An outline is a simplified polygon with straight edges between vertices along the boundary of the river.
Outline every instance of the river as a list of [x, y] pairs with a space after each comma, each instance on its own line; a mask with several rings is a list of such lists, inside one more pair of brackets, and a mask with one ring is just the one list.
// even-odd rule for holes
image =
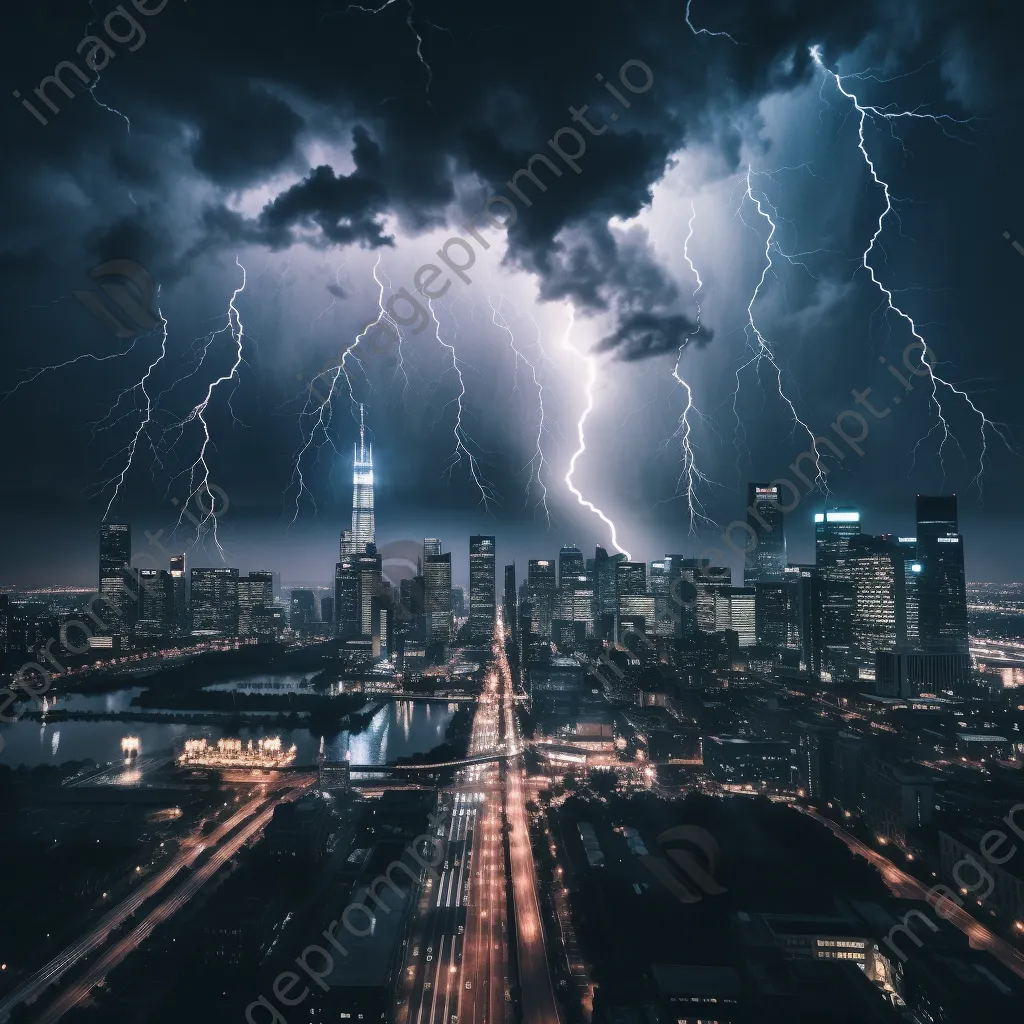
[[[167, 712], [168, 722], [66, 721], [49, 722], [26, 718], [10, 724], [0, 724], [0, 764], [33, 766], [91, 759], [102, 765], [120, 758], [122, 737], [129, 734], [139, 737], [141, 758], [168, 757], [181, 748], [186, 739], [204, 736], [213, 741], [230, 733], [226, 728], [174, 722], [175, 712]], [[325, 751], [331, 760], [348, 759], [357, 764], [378, 764], [428, 750], [442, 742], [452, 713], [444, 703], [386, 700], [364, 729], [325, 737]], [[322, 736], [305, 728], [259, 727], [257, 714], [253, 716], [251, 728], [230, 732], [244, 740], [278, 734], [285, 746], [297, 746], [297, 763], [315, 764]], [[308, 674], [280, 673], [223, 680], [210, 688], [262, 693], [307, 692]], [[143, 690], [138, 686], [99, 695], [71, 694], [59, 699], [54, 707], [70, 711], [121, 712], [130, 710], [131, 700]]]

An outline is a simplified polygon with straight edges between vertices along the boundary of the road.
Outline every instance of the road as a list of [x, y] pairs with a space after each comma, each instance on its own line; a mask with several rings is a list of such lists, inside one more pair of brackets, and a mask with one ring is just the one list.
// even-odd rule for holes
[[[285, 796], [275, 799], [266, 793], [248, 802], [204, 838], [193, 834], [170, 863], [142, 884], [110, 911], [83, 937], [63, 950], [47, 964], [31, 976], [0, 1003], [0, 1021], [4, 1020], [19, 1003], [35, 1001], [68, 970], [81, 960], [104, 946], [113, 932], [120, 927], [146, 902], [155, 896], [174, 879], [183, 868], [191, 865], [206, 849], [219, 848], [172, 896], [148, 913], [142, 922], [125, 938], [119, 940], [85, 976], [92, 979], [84, 989], [85, 979], [70, 988], [55, 1002], [54, 1007], [62, 1007], [56, 1015], [38, 1019], [55, 1020], [87, 995], [91, 988], [138, 945], [156, 925], [166, 919], [188, 899], [177, 897], [187, 889], [191, 895], [269, 820], [277, 803], [291, 795], [294, 790], [308, 786], [314, 777], [295, 777], [268, 785], [268, 791], [279, 788], [285, 790]], [[247, 820], [245, 827], [234, 833]]]
[[509, 830], [510, 870], [513, 890], [523, 1021], [527, 1024], [559, 1024], [560, 1017], [549, 967], [537, 892], [534, 861], [527, 820], [524, 761], [522, 755], [523, 746], [515, 713], [513, 682], [505, 651], [503, 623], [499, 615], [496, 626], [494, 653], [499, 671], [507, 750], [515, 757], [507, 765], [504, 773], [505, 807]]
[[[443, 824], [437, 836], [445, 843], [438, 881], [428, 880], [421, 890], [396, 996], [395, 1015], [396, 1024], [505, 1024], [504, 892], [500, 858], [501, 798], [495, 763], [470, 763], [459, 772], [455, 784], [441, 795]], [[498, 743], [497, 728], [498, 698], [489, 690], [479, 698], [470, 741], [470, 760], [494, 750]]]
[[867, 860], [879, 871], [891, 892], [899, 898], [926, 901], [934, 909], [940, 899], [943, 905], [940, 917], [950, 922], [968, 937], [971, 947], [988, 952], [1017, 976], [1024, 978], [1024, 954], [979, 922], [962, 908], [941, 896], [931, 896], [931, 890], [921, 882], [899, 868], [885, 857], [854, 837], [837, 823], [809, 809], [796, 808], [827, 827], [855, 853]]

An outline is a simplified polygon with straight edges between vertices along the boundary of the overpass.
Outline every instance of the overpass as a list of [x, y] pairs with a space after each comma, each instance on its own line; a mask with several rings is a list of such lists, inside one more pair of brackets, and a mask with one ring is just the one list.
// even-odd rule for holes
[[514, 755], [503, 751], [496, 751], [458, 760], [434, 763], [425, 763], [360, 765], [343, 762], [324, 762], [324, 767], [342, 767], [347, 764], [350, 773], [430, 772], [454, 768], [461, 768], [476, 765], [510, 760]]

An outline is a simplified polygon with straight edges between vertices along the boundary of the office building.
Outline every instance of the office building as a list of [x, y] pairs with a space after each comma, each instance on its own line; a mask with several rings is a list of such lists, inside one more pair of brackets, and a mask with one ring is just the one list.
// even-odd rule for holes
[[458, 620], [465, 620], [467, 616], [466, 598], [465, 589], [461, 586], [453, 586], [451, 594], [451, 609], [453, 617]]
[[801, 646], [799, 611], [799, 582], [784, 574], [782, 581], [762, 580], [754, 584], [756, 636], [757, 645], [772, 648], [778, 651], [785, 649], [799, 650]]
[[791, 580], [796, 592], [796, 615], [798, 626], [801, 670], [814, 678], [819, 678], [822, 666], [822, 590], [819, 572], [816, 566], [800, 565], [789, 565], [786, 571], [786, 578]]
[[372, 444], [367, 445], [365, 435], [364, 406], [360, 405], [359, 445], [354, 446], [353, 491], [351, 529], [343, 532], [341, 542], [341, 560], [361, 555], [366, 551], [366, 546], [375, 542], [374, 488], [373, 471]]
[[238, 589], [239, 636], [257, 635], [266, 629], [266, 611], [274, 606], [273, 589], [273, 573], [258, 570], [238, 579]]
[[346, 559], [336, 564], [334, 608], [335, 612], [335, 636], [345, 640], [355, 639], [361, 635], [362, 627], [358, 567], [352, 559]]
[[567, 621], [572, 621], [572, 614], [573, 592], [578, 577], [586, 573], [586, 564], [582, 551], [574, 545], [565, 545], [559, 550], [558, 563], [558, 575], [557, 579], [558, 591], [555, 610], [555, 617]]
[[552, 624], [554, 617], [556, 593], [556, 563], [552, 560], [534, 559], [528, 561], [528, 586], [531, 609], [531, 626], [533, 637], [549, 640], [552, 636]]
[[715, 591], [715, 631], [732, 630], [737, 633], [739, 647], [753, 647], [757, 643], [755, 588], [722, 587]]
[[596, 547], [594, 563], [594, 578], [595, 608], [594, 612], [595, 634], [601, 638], [609, 638], [613, 635], [615, 618], [618, 611], [618, 598], [616, 586], [616, 567], [619, 562], [624, 561], [626, 556], [620, 552], [610, 556], [604, 548]]
[[515, 563], [504, 566], [504, 589], [503, 604], [504, 622], [506, 630], [514, 630], [515, 614], [517, 602]]
[[917, 526], [917, 554], [921, 569], [917, 583], [920, 646], [924, 652], [968, 654], [967, 602], [963, 542], [958, 529], [957, 496], [918, 496], [916, 500]]
[[137, 637], [159, 638], [171, 635], [174, 631], [174, 594], [170, 573], [162, 569], [138, 569], [137, 573], [138, 577], [138, 613], [134, 630]]
[[495, 536], [477, 536], [469, 538], [470, 606], [469, 626], [471, 642], [478, 644], [490, 643], [494, 628], [496, 612], [496, 553]]
[[850, 539], [847, 556], [849, 579], [854, 591], [853, 642], [860, 678], [874, 678], [875, 654], [880, 651], [890, 651], [907, 645], [904, 553], [898, 544], [892, 543], [890, 538], [860, 535]]
[[333, 625], [334, 619], [334, 597], [324, 596], [320, 601], [320, 618], [322, 623]]
[[103, 523], [100, 528], [99, 559], [99, 579], [98, 592], [105, 606], [104, 622], [109, 624], [111, 633], [123, 635], [133, 622], [136, 610], [137, 592], [131, 566], [131, 526], [123, 523]]
[[[717, 593], [732, 586], [731, 568], [711, 565], [707, 559], [689, 560], [682, 570], [684, 585], [689, 584], [695, 592], [696, 629], [700, 632], [711, 633], [716, 631], [717, 607]], [[681, 596], [686, 597], [689, 593], [689, 589], [681, 591]]]
[[782, 578], [787, 561], [784, 522], [779, 488], [777, 484], [748, 483], [747, 524], [749, 530], [744, 570], [744, 581], [747, 586], [762, 581], [777, 581]]
[[423, 543], [423, 552], [422, 557], [424, 565], [427, 558], [431, 556], [438, 556], [442, 554], [442, 544], [440, 538], [424, 538]]
[[427, 640], [450, 642], [452, 625], [451, 604], [451, 552], [427, 555], [424, 560], [423, 570]]
[[816, 566], [825, 573], [835, 567], [845, 555], [850, 538], [859, 535], [861, 531], [861, 519], [859, 511], [847, 507], [827, 509], [823, 512], [814, 514], [816, 553]]
[[186, 566], [186, 557], [184, 553], [170, 557], [170, 572], [173, 607], [173, 632], [177, 635], [185, 635], [188, 631], [188, 600]]
[[289, 624], [294, 631], [305, 631], [316, 622], [316, 599], [313, 591], [305, 589], [293, 589], [290, 596], [290, 605]]
[[238, 634], [239, 624], [238, 589], [239, 574], [237, 568], [193, 568], [191, 572], [190, 597], [193, 635], [206, 636], [234, 636]]
[[382, 570], [382, 560], [373, 542], [368, 542], [363, 553], [354, 556], [351, 560], [357, 571], [359, 580], [360, 635], [366, 638], [373, 637], [374, 613], [374, 600], [380, 601], [385, 595]]

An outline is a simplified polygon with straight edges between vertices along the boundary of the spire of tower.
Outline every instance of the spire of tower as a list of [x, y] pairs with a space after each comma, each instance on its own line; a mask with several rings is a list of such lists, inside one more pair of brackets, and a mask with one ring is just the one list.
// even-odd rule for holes
[[365, 461], [365, 435], [364, 412], [364, 406], [360, 402], [360, 461]]

